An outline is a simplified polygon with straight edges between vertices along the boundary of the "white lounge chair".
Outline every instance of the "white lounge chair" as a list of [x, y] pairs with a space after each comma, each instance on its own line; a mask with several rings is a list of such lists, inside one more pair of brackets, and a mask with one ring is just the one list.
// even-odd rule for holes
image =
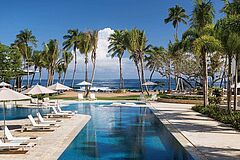
[[3, 148], [9, 149], [16, 148], [21, 148], [32, 147], [36, 145], [36, 143], [28, 143], [14, 142], [6, 142], [4, 143], [0, 138], [0, 146], [1, 150]]
[[54, 121], [44, 120], [41, 114], [38, 112], [37, 115], [38, 119], [41, 125], [42, 124], [56, 124], [57, 121]]
[[141, 93], [139, 99], [141, 101], [145, 101], [146, 100], [143, 93]]
[[57, 110], [58, 108], [59, 113], [63, 113], [74, 114], [78, 112], [76, 111], [63, 111], [59, 105], [57, 105]]
[[90, 100], [96, 100], [96, 97], [94, 93], [90, 93]]
[[11, 133], [7, 126], [5, 126], [5, 133], [6, 137], [9, 141], [20, 142], [18, 143], [23, 142], [25, 142], [31, 140], [38, 140], [41, 138], [39, 137], [14, 137]]
[[151, 98], [150, 99], [150, 100], [155, 101], [157, 100], [157, 94], [152, 94]]
[[51, 114], [47, 114], [47, 117], [55, 117], [58, 118], [56, 117], [60, 118], [58, 117], [66, 118], [70, 118], [75, 114], [63, 113], [58, 112], [54, 106], [51, 106], [51, 107], [53, 111], [53, 113]]
[[78, 100], [84, 100], [83, 94], [82, 93], [78, 93]]
[[48, 124], [37, 124], [33, 117], [31, 116], [33, 115], [28, 115], [28, 117], [33, 127], [40, 128], [44, 128], [55, 127], [59, 127], [59, 125], [55, 124], [56, 125]]

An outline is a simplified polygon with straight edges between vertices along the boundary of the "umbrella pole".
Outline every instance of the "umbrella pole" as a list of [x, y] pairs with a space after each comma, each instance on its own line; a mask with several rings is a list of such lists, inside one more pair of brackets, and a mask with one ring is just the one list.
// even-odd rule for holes
[[4, 126], [3, 124], [4, 128], [3, 127], [4, 130], [4, 136], [3, 139], [5, 144], [5, 131], [6, 121], [6, 117], [5, 119], [6, 115], [6, 109], [5, 111], [6, 102], [4, 100], [3, 105], [4, 103], [3, 107], [3, 111], [4, 115], [3, 113], [4, 121]]

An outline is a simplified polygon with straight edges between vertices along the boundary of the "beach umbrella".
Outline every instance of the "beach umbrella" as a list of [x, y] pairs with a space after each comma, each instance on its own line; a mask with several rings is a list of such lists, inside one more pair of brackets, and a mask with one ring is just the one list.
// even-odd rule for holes
[[71, 90], [72, 88], [69, 87], [57, 82], [57, 83], [52, 85], [46, 88], [51, 89], [57, 91]]
[[11, 87], [11, 85], [7, 83], [3, 82], [1, 82], [0, 85], [0, 87]]
[[4, 143], [5, 141], [5, 132], [6, 120], [5, 116], [6, 118], [6, 111], [5, 106], [6, 108], [6, 102], [9, 101], [15, 101], [24, 100], [31, 99], [31, 97], [25, 95], [20, 93], [8, 88], [4, 87], [2, 88], [0, 88], [0, 102], [3, 102], [4, 107], [3, 105], [4, 121]]
[[92, 84], [88, 82], [84, 81], [81, 82], [75, 85], [82, 86], [91, 86]]
[[55, 93], [57, 92], [53, 90], [37, 84], [37, 85], [34, 86], [22, 92], [23, 94], [30, 95], [35, 95], [46, 94], [50, 94]]

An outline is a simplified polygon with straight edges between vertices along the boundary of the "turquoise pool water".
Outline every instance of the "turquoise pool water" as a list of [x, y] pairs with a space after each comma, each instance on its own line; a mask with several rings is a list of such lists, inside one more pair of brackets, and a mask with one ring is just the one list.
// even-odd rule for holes
[[149, 108], [131, 107], [105, 107], [99, 104], [87, 103], [80, 104], [72, 104], [64, 108], [66, 110], [78, 110], [79, 113], [91, 115], [93, 117], [67, 148], [59, 158], [59, 160], [189, 160], [193, 159], [155, 116]]

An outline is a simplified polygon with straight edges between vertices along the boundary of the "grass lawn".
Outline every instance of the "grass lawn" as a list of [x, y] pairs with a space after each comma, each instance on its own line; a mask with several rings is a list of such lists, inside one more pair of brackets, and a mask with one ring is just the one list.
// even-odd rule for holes
[[[138, 100], [139, 96], [137, 95], [133, 95], [129, 96], [121, 96], [107, 97], [97, 97], [97, 100]], [[75, 97], [64, 97], [64, 98], [56, 96], [51, 96], [50, 99], [56, 99], [71, 100], [79, 100]]]

